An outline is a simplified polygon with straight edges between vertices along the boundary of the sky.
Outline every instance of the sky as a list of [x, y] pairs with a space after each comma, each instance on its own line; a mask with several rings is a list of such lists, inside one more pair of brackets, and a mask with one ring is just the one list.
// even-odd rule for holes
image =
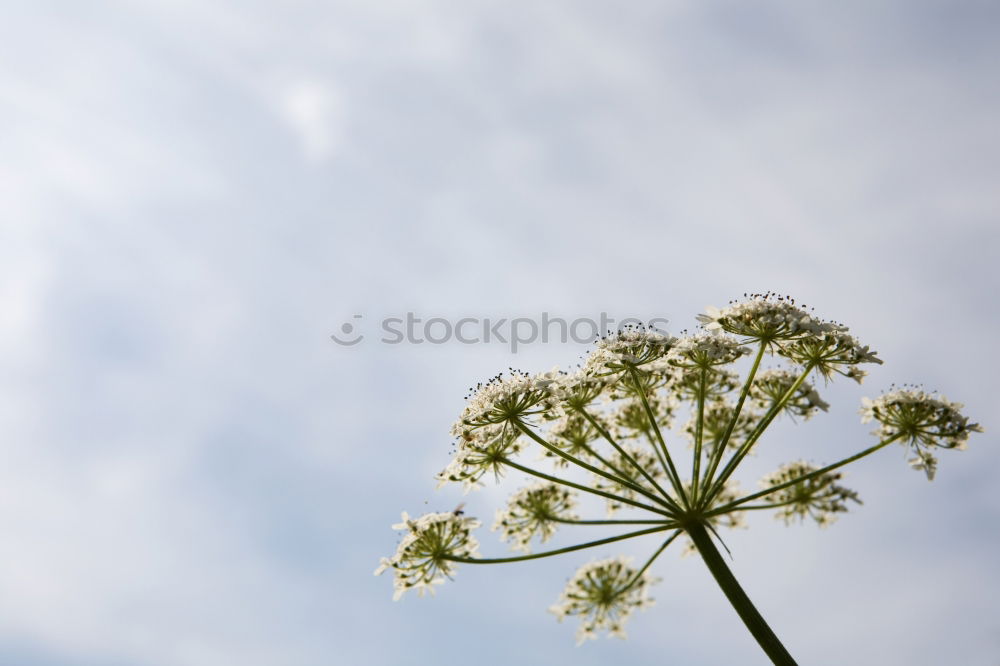
[[[676, 334], [708, 306], [766, 289], [789, 293], [846, 325], [885, 360], [860, 387], [837, 381], [822, 390], [832, 409], [804, 424], [781, 422], [742, 478], [744, 487], [789, 457], [834, 460], [871, 444], [870, 426], [859, 423], [858, 402], [900, 382], [920, 382], [958, 401], [987, 429], [963, 452], [945, 452], [934, 483], [908, 468], [901, 449], [890, 449], [851, 468], [848, 479], [865, 503], [825, 530], [752, 516], [749, 529], [724, 533], [737, 577], [800, 664], [1000, 664], [999, 569], [995, 364], [1000, 214], [1000, 10], [989, 2], [485, 2], [161, 0], [81, 3], [40, 0], [4, 4], [0, 17], [0, 663], [30, 666], [158, 666], [395, 664], [765, 664], [765, 659], [698, 559], [670, 550], [655, 564], [657, 606], [630, 619], [628, 639], [574, 644], [575, 622], [558, 623], [547, 611], [576, 567], [594, 557], [648, 554], [652, 541], [516, 565], [463, 567], [434, 597], [393, 600], [391, 579], [371, 572], [395, 547], [399, 513], [449, 510], [459, 503], [488, 523], [517, 477], [473, 495], [435, 485], [467, 387], [510, 366], [533, 370], [572, 366], [587, 347], [574, 342], [381, 343], [381, 321], [391, 317], [507, 319], [661, 317]], [[502, 557], [508, 548], [483, 528], [483, 554]], [[359, 344], [336, 345], [346, 323]]]

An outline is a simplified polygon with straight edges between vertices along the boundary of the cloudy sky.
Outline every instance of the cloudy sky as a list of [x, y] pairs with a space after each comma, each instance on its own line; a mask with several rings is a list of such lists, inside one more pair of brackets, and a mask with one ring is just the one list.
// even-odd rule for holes
[[[466, 567], [433, 598], [392, 600], [391, 579], [370, 575], [380, 556], [392, 553], [399, 511], [447, 510], [463, 499], [459, 489], [434, 490], [433, 474], [448, 461], [448, 430], [468, 386], [510, 365], [539, 370], [573, 363], [585, 347], [574, 343], [499, 344], [382, 344], [379, 321], [411, 312], [420, 318], [664, 317], [676, 333], [707, 306], [765, 288], [788, 292], [847, 325], [886, 360], [862, 386], [830, 385], [831, 411], [799, 427], [781, 423], [743, 482], [793, 456], [834, 461], [871, 443], [856, 414], [860, 397], [911, 380], [945, 392], [988, 428], [965, 452], [942, 456], [939, 478], [930, 484], [892, 449], [851, 469], [850, 480], [866, 503], [828, 530], [783, 527], [764, 515], [726, 536], [735, 573], [801, 664], [1000, 665], [997, 413], [996, 346], [1000, 193], [1000, 11], [989, 2], [406, 2], [391, 0], [260, 2], [165, 0], [84, 3], [37, 0], [4, 4], [0, 23], [0, 663], [30, 666], [166, 666], [374, 664], [676, 664], [767, 663], [700, 562], [669, 551], [657, 564], [656, 607], [630, 621], [630, 638], [574, 646], [574, 627], [544, 612], [588, 554], [503, 567]], [[508, 486], [467, 497], [469, 513], [489, 519]], [[346, 322], [364, 339], [350, 347], [332, 343]], [[645, 555], [654, 544], [645, 542], [595, 553]], [[502, 556], [507, 548], [484, 529], [483, 552]]]

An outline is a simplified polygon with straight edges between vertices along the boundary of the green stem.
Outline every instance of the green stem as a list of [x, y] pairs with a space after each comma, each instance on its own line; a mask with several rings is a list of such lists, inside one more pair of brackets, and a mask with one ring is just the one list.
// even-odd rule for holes
[[629, 371], [633, 380], [633, 384], [638, 392], [649, 420], [655, 433], [669, 468], [665, 470], [684, 507], [689, 505], [688, 499], [674, 464], [671, 458], [663, 437], [651, 408], [647, 399], [645, 390], [641, 385], [636, 371], [634, 367], [630, 367]]
[[615, 483], [630, 489], [660, 504], [669, 507], [669, 505], [665, 500], [635, 483], [606, 472], [561, 450], [548, 442], [532, 430], [522, 420], [514, 418], [513, 422], [518, 429], [548, 450], [562, 458]]
[[[650, 427], [642, 430], [643, 435], [655, 453], [662, 468], [666, 472], [668, 465], [664, 457], [651, 432]], [[670, 501], [674, 501], [672, 497]]]
[[665, 541], [651, 556], [637, 573], [633, 577], [625, 587], [620, 592], [628, 591], [641, 577], [663, 551], [681, 534], [682, 530], [678, 529], [669, 537]]
[[669, 511], [655, 507], [610, 493], [579, 484], [571, 481], [546, 474], [519, 464], [507, 458], [502, 458], [503, 463], [513, 468], [523, 472], [551, 482], [567, 486], [579, 490], [604, 497], [619, 502], [627, 504], [669, 517], [674, 517], [674, 514]]
[[703, 487], [708, 488], [723, 456], [749, 392], [767, 346], [766, 342], [762, 341], [741, 392], [732, 417], [725, 432], [713, 451], [710, 465], [707, 469], [703, 481]]
[[616, 536], [541, 553], [505, 558], [468, 558], [445, 555], [441, 558], [459, 563], [482, 564], [491, 564], [523, 561], [543, 558], [607, 544], [623, 540], [676, 528], [677, 524], [669, 524]]
[[616, 520], [612, 519], [604, 520], [576, 520], [557, 518], [551, 518], [555, 522], [573, 525], [621, 525], [642, 524], [659, 525], [674, 524], [670, 521], [664, 520]]
[[608, 432], [583, 408], [579, 408], [578, 410], [616, 451], [651, 483], [656, 490], [659, 491], [675, 510], [680, 511], [681, 508], [660, 485], [651, 474], [634, 459], [628, 452], [628, 451], [615, 442]]
[[702, 367], [700, 373], [699, 391], [697, 405], [698, 412], [696, 426], [692, 474], [692, 501], [697, 503], [699, 484], [700, 468], [703, 442], [704, 414], [707, 372], [707, 367]]
[[874, 453], [900, 438], [904, 433], [899, 433], [869, 448], [842, 460], [822, 468], [813, 471], [791, 480], [761, 491], [741, 498], [721, 507], [712, 510], [703, 515], [709, 517], [730, 511], [745, 503], [768, 495], [794, 485], [829, 472]]
[[710, 493], [706, 496], [708, 501], [723, 488], [725, 483], [759, 438], [784, 407], [787, 402], [800, 387], [814, 367], [814, 363], [810, 362], [805, 367], [803, 372], [781, 398], [775, 402], [738, 450], [730, 459], [713, 485]]
[[602, 456], [592, 447], [586, 444], [580, 445], [586, 450], [588, 454], [592, 456], [599, 462], [621, 478], [626, 479], [630, 478], [623, 471]]
[[736, 579], [702, 523], [694, 523], [687, 526], [686, 530], [716, 581], [752, 635], [774, 664], [778, 666], [796, 666], [796, 663], [760, 614]]
[[792, 500], [784, 502], [755, 505], [741, 505], [730, 510], [740, 511], [761, 510], [777, 508], [795, 503], [800, 500]]

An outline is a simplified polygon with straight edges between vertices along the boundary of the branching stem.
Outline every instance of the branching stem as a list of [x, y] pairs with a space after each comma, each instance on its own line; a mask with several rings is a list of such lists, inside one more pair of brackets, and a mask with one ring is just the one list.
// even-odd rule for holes
[[676, 528], [677, 524], [668, 524], [603, 539], [540, 553], [504, 558], [469, 558], [445, 555], [441, 558], [454, 562], [476, 564], [491, 564], [524, 561], [543, 558], [603, 545], [610, 543]]
[[546, 474], [519, 464], [507, 458], [503, 458], [502, 462], [510, 467], [539, 478], [609, 499], [673, 518], [675, 514], [665, 509], [658, 508], [636, 501], [570, 481]]
[[869, 448], [842, 460], [759, 492], [748, 495], [728, 504], [709, 511], [704, 515], [708, 517], [728, 512], [747, 502], [769, 495], [781, 490], [829, 472], [874, 453], [902, 437], [901, 432]]

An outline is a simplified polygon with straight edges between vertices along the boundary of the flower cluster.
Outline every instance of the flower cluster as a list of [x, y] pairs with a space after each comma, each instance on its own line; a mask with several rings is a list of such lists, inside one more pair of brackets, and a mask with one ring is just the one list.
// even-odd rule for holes
[[625, 638], [624, 623], [634, 611], [651, 607], [655, 601], [648, 596], [649, 589], [657, 580], [645, 572], [641, 573], [631, 566], [629, 558], [618, 557], [592, 562], [580, 567], [567, 584], [558, 603], [549, 609], [560, 621], [568, 616], [579, 616], [582, 621], [577, 633], [578, 644], [597, 637], [598, 631], [607, 629], [609, 636]]
[[971, 433], [984, 431], [979, 424], [969, 422], [969, 418], [961, 414], [962, 404], [949, 401], [943, 396], [928, 393], [914, 386], [891, 391], [873, 400], [865, 397], [861, 411], [863, 422], [876, 421], [881, 425], [874, 433], [884, 440], [898, 440], [910, 449], [915, 456], [908, 461], [916, 469], [923, 470], [931, 481], [935, 477], [938, 459], [929, 451], [934, 448], [953, 449], [964, 449]]
[[478, 556], [478, 543], [470, 531], [480, 526], [480, 521], [452, 512], [427, 514], [415, 520], [410, 519], [407, 513], [403, 511], [401, 523], [391, 526], [397, 530], [407, 530], [407, 534], [402, 538], [394, 555], [390, 558], [382, 558], [380, 565], [375, 571], [375, 575], [379, 575], [389, 568], [393, 568], [395, 575], [394, 585], [395, 589], [394, 600], [398, 600], [408, 589], [415, 589], [421, 597], [426, 590], [434, 591], [432, 585], [442, 583], [446, 577], [451, 577], [456, 567], [451, 558], [473, 558]]
[[778, 354], [816, 371], [829, 380], [835, 372], [860, 382], [867, 373], [857, 366], [864, 363], [883, 363], [873, 351], [849, 334], [846, 326], [818, 318], [796, 305], [793, 299], [769, 293], [753, 294], [744, 302], [733, 302], [724, 309], [708, 308], [707, 313], [698, 317], [708, 331], [726, 331], [753, 341], [759, 341], [775, 349]]
[[789, 523], [809, 517], [822, 527], [828, 526], [836, 519], [836, 515], [848, 511], [848, 501], [862, 503], [856, 492], [836, 484], [842, 477], [842, 473], [834, 472], [815, 474], [819, 469], [806, 461], [796, 461], [783, 466], [763, 479], [760, 485], [765, 489], [781, 487], [766, 496], [766, 500], [778, 508], [775, 517]]
[[672, 384], [673, 392], [679, 400], [696, 400], [703, 391], [706, 401], [724, 397], [739, 388], [740, 384], [738, 375], [733, 371], [723, 368], [711, 368], [703, 374], [699, 372], [680, 372], [676, 374]]
[[[602, 337], [576, 371], [532, 374], [511, 370], [475, 387], [453, 430], [456, 451], [445, 469], [436, 476], [441, 484], [458, 483], [467, 491], [518, 472], [530, 478], [497, 513], [493, 528], [519, 555], [481, 560], [472, 530], [480, 524], [460, 511], [431, 514], [393, 526], [406, 531], [393, 558], [383, 559], [378, 571], [395, 570], [395, 598], [414, 587], [420, 594], [453, 575], [456, 563], [501, 563], [561, 555], [646, 535], [656, 535], [661, 544], [638, 569], [620, 557], [592, 562], [576, 572], [553, 611], [560, 618], [577, 615], [582, 621], [578, 636], [582, 641], [605, 629], [611, 636], [624, 636], [624, 622], [635, 609], [649, 606], [650, 566], [673, 541], [686, 534], [689, 552], [698, 552], [732, 601], [732, 576], [715, 544], [723, 528], [742, 527], [750, 511], [768, 510], [787, 523], [811, 520], [824, 527], [861, 500], [855, 492], [840, 485], [843, 467], [898, 441], [912, 452], [910, 463], [933, 477], [937, 464], [934, 448], [963, 449], [972, 433], [983, 429], [962, 414], [960, 405], [910, 386], [864, 402], [863, 421], [878, 421], [879, 443], [832, 464], [819, 466], [800, 460], [784, 465], [761, 481], [762, 490], [743, 494], [734, 475], [747, 456], [764, 452], [767, 428], [781, 413], [803, 422], [829, 406], [809, 379], [815, 373], [828, 381], [838, 374], [860, 382], [866, 373], [862, 366], [882, 361], [840, 324], [818, 318], [790, 298], [760, 293], [698, 317], [705, 330], [677, 338], [639, 326]], [[616, 529], [612, 536], [529, 554], [534, 540], [563, 539], [582, 525]], [[580, 518], [598, 499], [604, 502], [608, 515]], [[755, 634], [762, 646], [774, 639]], [[776, 361], [784, 367], [766, 369]], [[753, 632], [761, 625], [747, 622]]]
[[566, 409], [579, 411], [587, 408], [610, 386], [614, 383], [614, 377], [607, 375], [595, 375], [588, 371], [581, 370], [571, 374], [562, 375], [556, 383], [552, 385], [552, 390], [557, 399]]
[[[726, 432], [731, 432], [727, 442], [727, 448], [738, 449], [750, 436], [760, 420], [761, 414], [746, 406], [737, 414], [734, 403], [724, 399], [717, 399], [705, 405], [702, 421], [703, 433], [703, 444], [706, 448], [706, 453], [711, 454], [721, 442]], [[693, 413], [685, 426], [685, 431], [691, 440], [695, 440], [698, 417], [697, 413]]]
[[635, 368], [649, 364], [662, 358], [668, 354], [676, 339], [649, 328], [627, 326], [621, 330], [598, 339], [595, 350], [590, 354], [585, 368], [597, 375], [610, 375], [623, 373]]
[[680, 368], [699, 369], [728, 364], [751, 351], [737, 340], [731, 337], [714, 333], [701, 333], [678, 339], [663, 360], [666, 364]]
[[797, 306], [794, 299], [768, 292], [761, 294], [752, 294], [743, 302], [731, 302], [726, 308], [720, 309], [713, 307], [706, 308], [706, 314], [696, 316], [708, 331], [724, 331], [753, 340], [771, 342], [796, 339], [810, 334], [814, 335], [843, 329], [839, 325], [817, 319], [807, 311]]
[[842, 330], [833, 330], [798, 338], [781, 346], [779, 353], [794, 362], [813, 368], [829, 381], [835, 372], [861, 383], [867, 373], [856, 366], [863, 363], [882, 364], [882, 360], [867, 345], [863, 345], [853, 336]]
[[492, 425], [468, 431], [458, 440], [457, 449], [453, 458], [445, 469], [437, 475], [440, 487], [449, 482], [461, 483], [467, 492], [480, 487], [480, 479], [489, 472], [498, 480], [502, 475], [509, 458], [520, 451], [522, 445], [519, 432], [505, 425]]
[[559, 523], [573, 520], [577, 517], [573, 512], [576, 502], [575, 494], [564, 486], [549, 482], [541, 481], [518, 491], [510, 498], [506, 509], [497, 511], [493, 531], [500, 530], [502, 540], [511, 542], [513, 549], [529, 552], [531, 538], [538, 536], [543, 543], [553, 536]]
[[[621, 437], [631, 438], [643, 435], [649, 435], [652, 431], [653, 427], [644, 404], [638, 398], [627, 398], [616, 403], [611, 415], [612, 421]], [[669, 428], [677, 405], [670, 395], [653, 394], [647, 402], [657, 424]]]
[[[597, 426], [607, 428], [602, 416], [592, 416], [594, 423], [579, 412], [572, 411], [565, 414], [554, 423], [549, 431], [549, 442], [558, 449], [576, 458], [587, 460], [592, 456], [590, 444], [601, 436]], [[564, 467], [568, 464], [567, 460], [548, 450], [544, 450], [543, 456], [551, 458], [558, 467]]]
[[467, 437], [474, 429], [485, 426], [508, 423], [515, 419], [527, 417], [533, 414], [540, 413], [553, 406], [552, 385], [558, 380], [558, 372], [550, 372], [533, 375], [512, 369], [507, 376], [500, 374], [473, 388], [468, 398], [468, 402], [460, 418], [452, 427], [452, 434], [457, 437]]
[[[773, 369], [757, 373], [750, 395], [761, 409], [767, 409], [783, 400], [784, 411], [793, 416], [798, 416], [808, 419], [818, 410], [827, 411], [830, 406], [819, 395], [816, 389], [808, 382], [804, 381], [795, 386], [799, 378], [796, 373], [786, 369]], [[794, 388], [794, 392], [790, 396], [785, 395]]]

